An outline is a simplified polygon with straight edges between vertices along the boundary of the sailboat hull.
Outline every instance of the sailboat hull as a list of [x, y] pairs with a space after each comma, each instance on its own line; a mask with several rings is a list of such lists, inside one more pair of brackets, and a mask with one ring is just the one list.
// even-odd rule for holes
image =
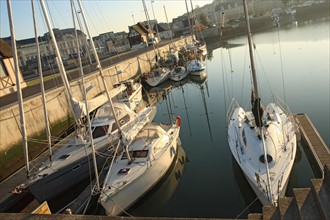
[[[66, 166], [51, 174], [45, 176], [37, 181], [33, 181], [29, 186], [29, 190], [40, 203], [48, 200], [53, 198], [77, 184], [95, 173], [93, 168], [91, 151], [92, 150], [88, 149], [89, 153], [88, 156], [82, 157], [79, 159], [74, 161]], [[105, 157], [97, 156], [96, 158], [98, 167], [101, 167], [105, 160]], [[105, 144], [105, 145], [95, 150], [103, 153], [107, 152], [109, 145]], [[83, 145], [79, 147], [84, 147]]]
[[[159, 145], [160, 149], [165, 148], [165, 149], [161, 151], [161, 154], [157, 156], [156, 154], [149, 159], [146, 163], [140, 163], [142, 167], [137, 170], [132, 170], [137, 177], [133, 177], [131, 173], [125, 175], [131, 175], [133, 179], [129, 180], [123, 180], [122, 185], [110, 194], [108, 194], [106, 190], [102, 194], [100, 198], [100, 203], [104, 208], [108, 216], [113, 216], [121, 214], [125, 210], [126, 210], [130, 207], [157, 184], [166, 173], [172, 164], [174, 160], [177, 150], [177, 144], [179, 133], [180, 128], [178, 127], [174, 129], [170, 129], [170, 132], [173, 132], [170, 138], [170, 142], [164, 146]], [[113, 190], [114, 186], [109, 190]]]
[[[265, 115], [271, 115], [267, 118], [263, 118], [266, 124], [263, 128], [263, 137], [260, 136], [260, 128], [255, 127], [254, 119], [251, 112], [246, 112], [240, 107], [234, 109], [229, 119], [228, 132], [228, 141], [232, 154], [242, 170], [248, 182], [263, 205], [276, 205], [279, 198], [284, 196], [288, 183], [296, 152], [296, 136], [294, 127], [288, 116], [275, 104], [271, 103], [266, 107]], [[267, 154], [268, 165], [265, 161], [265, 150]]]

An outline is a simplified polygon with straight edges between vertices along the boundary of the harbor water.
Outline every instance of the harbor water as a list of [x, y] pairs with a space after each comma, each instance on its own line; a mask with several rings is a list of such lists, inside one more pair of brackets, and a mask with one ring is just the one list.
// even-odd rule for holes
[[[181, 116], [181, 138], [183, 154], [186, 158], [183, 165], [173, 168], [158, 185], [133, 207], [126, 212], [129, 216], [196, 217], [245, 218], [249, 212], [262, 212], [262, 207], [231, 154], [227, 141], [226, 112], [233, 97], [244, 107], [250, 106], [251, 86], [247, 40], [245, 36], [241, 36], [222, 43], [223, 48], [219, 47], [220, 42], [208, 42], [208, 49], [207, 68], [203, 77], [192, 77], [180, 83], [168, 83], [145, 93], [149, 98], [158, 94], [162, 97], [157, 104], [157, 114], [154, 121], [161, 122], [169, 122], [171, 117]], [[268, 103], [273, 92], [287, 103], [292, 113], [306, 113], [310, 118], [327, 145], [330, 146], [329, 127], [329, 47], [329, 18], [301, 23], [294, 23], [269, 30], [266, 32], [253, 34], [254, 43], [256, 47], [255, 56], [262, 103]], [[291, 175], [286, 195], [291, 197], [293, 187], [311, 187], [310, 179], [321, 175], [314, 169], [315, 164], [306, 146], [299, 142], [294, 166]]]

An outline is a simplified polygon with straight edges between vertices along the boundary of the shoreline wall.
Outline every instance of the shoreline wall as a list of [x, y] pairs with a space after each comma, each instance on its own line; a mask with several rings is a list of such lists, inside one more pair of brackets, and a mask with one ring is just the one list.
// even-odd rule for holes
[[[121, 62], [107, 67], [103, 67], [103, 74], [110, 90], [112, 89], [114, 84], [134, 77], [141, 76], [142, 74], [150, 71], [151, 64], [155, 64], [155, 54], [153, 50], [149, 51], [149, 52], [138, 55], [133, 58], [124, 60]], [[18, 102], [17, 104], [9, 107], [0, 111], [0, 152], [5, 152], [11, 148], [11, 147], [22, 143], [22, 139], [20, 127], [20, 119], [18, 106]], [[45, 132], [45, 126], [41, 94], [39, 94], [22, 101], [24, 102], [25, 121], [28, 139], [41, 133]], [[50, 125], [53, 126], [66, 120], [72, 116], [65, 93], [64, 87], [61, 87], [50, 90], [46, 92], [47, 108]], [[87, 91], [88, 91], [87, 98], [91, 98], [104, 91], [102, 80], [97, 71], [85, 77]], [[75, 80], [70, 82], [71, 89], [73, 97], [81, 102], [82, 99], [81, 84], [81, 80]], [[174, 42], [175, 46], [180, 47], [184, 46], [192, 38], [188, 37], [177, 40]], [[158, 48], [160, 54], [162, 57], [169, 48], [169, 44], [168, 44]], [[122, 73], [117, 74], [118, 70]]]

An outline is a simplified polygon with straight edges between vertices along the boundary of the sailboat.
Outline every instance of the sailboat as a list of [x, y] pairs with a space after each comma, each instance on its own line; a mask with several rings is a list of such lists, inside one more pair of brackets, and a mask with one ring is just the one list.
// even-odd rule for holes
[[170, 75], [170, 79], [174, 81], [180, 81], [187, 77], [188, 76], [188, 72], [184, 66], [176, 66], [171, 70]]
[[232, 154], [243, 172], [247, 180], [263, 205], [277, 206], [279, 197], [284, 196], [294, 161], [297, 147], [296, 138], [296, 127], [293, 116], [290, 112], [288, 107], [283, 108], [278, 98], [274, 102], [268, 104], [265, 109], [262, 106], [258, 90], [256, 71], [254, 63], [252, 40], [249, 21], [247, 1], [244, 0], [244, 10], [247, 27], [247, 31], [253, 82], [252, 109], [246, 111], [233, 99], [227, 113], [228, 125], [228, 141]]
[[190, 75], [198, 75], [202, 72], [201, 71], [205, 70], [206, 66], [205, 65], [202, 61], [200, 57], [204, 53], [199, 53], [198, 47], [196, 43], [197, 41], [195, 40], [194, 31], [194, 16], [193, 7], [192, 10], [192, 18], [193, 24], [191, 24], [190, 19], [189, 11], [188, 9], [187, 0], [185, 0], [186, 7], [190, 29], [192, 41], [192, 44], [188, 45], [186, 45], [186, 50], [189, 51], [190, 55], [193, 59], [187, 61], [186, 64], [186, 68]]
[[175, 123], [166, 125], [162, 124], [150, 123], [144, 127], [131, 143], [128, 146], [128, 151], [122, 151], [118, 157], [114, 157], [114, 160], [110, 166], [108, 173], [105, 179], [103, 187], [100, 195], [99, 202], [104, 208], [108, 216], [119, 215], [130, 207], [147, 192], [161, 180], [161, 179], [166, 173], [174, 160], [177, 150], [180, 128], [180, 117], [178, 117]]
[[[61, 144], [57, 151], [54, 152], [51, 161], [46, 161], [41, 164], [33, 164], [37, 169], [30, 173], [30, 176], [26, 184], [31, 192], [39, 202], [51, 199], [67, 189], [78, 183], [89, 176], [89, 172], [96, 173], [99, 166], [106, 158], [99, 155], [108, 152], [119, 138], [120, 129], [123, 128], [124, 133], [124, 138], [133, 138], [140, 129], [147, 123], [153, 119], [155, 109], [151, 107], [144, 110], [137, 114], [132, 111], [123, 103], [118, 103], [112, 107], [111, 100], [117, 93], [108, 92], [106, 85], [105, 86], [107, 93], [107, 99], [110, 103], [103, 104], [105, 95], [103, 93], [94, 100], [85, 100], [90, 108], [88, 110], [83, 108], [83, 102], [76, 101], [70, 95], [69, 83], [68, 83], [63, 65], [61, 62], [61, 58], [48, 16], [43, 0], [41, 4], [58, 59], [61, 75], [64, 80], [70, 106], [71, 106], [74, 113], [75, 118], [84, 117], [89, 117], [89, 114], [93, 108], [98, 108], [96, 115], [100, 117], [95, 117], [91, 128], [93, 131], [86, 129], [84, 124], [80, 124], [80, 128], [72, 135], [67, 137]], [[102, 118], [108, 124], [102, 128], [112, 125], [111, 132], [103, 132], [103, 135], [100, 135], [100, 130], [95, 123], [100, 121], [101, 112], [108, 108], [112, 108], [114, 115], [108, 112], [107, 116]], [[93, 157], [94, 167], [96, 169], [90, 171], [90, 157]], [[115, 126], [116, 117], [112, 117], [115, 115], [121, 116], [119, 123]], [[87, 138], [89, 130], [93, 133], [91, 137]], [[122, 91], [121, 86], [113, 90], [116, 91]], [[103, 106], [99, 107], [101, 102]], [[97, 157], [95, 152], [99, 153]]]
[[[156, 55], [156, 62], [155, 66], [151, 69], [150, 73], [145, 75], [145, 82], [149, 85], [154, 87], [164, 82], [169, 79], [170, 69], [166, 67], [160, 65], [160, 64], [158, 61], [158, 57], [156, 49], [154, 44], [152, 44], [154, 52]], [[142, 0], [143, 5], [145, 14], [148, 22], [148, 32], [149, 32], [148, 36], [149, 37], [153, 37], [149, 35], [154, 35], [151, 33], [151, 28], [149, 15], [144, 0]]]

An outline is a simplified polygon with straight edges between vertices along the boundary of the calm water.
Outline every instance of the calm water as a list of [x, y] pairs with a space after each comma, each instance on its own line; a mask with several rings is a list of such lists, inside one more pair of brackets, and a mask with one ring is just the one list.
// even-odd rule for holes
[[[181, 86], [175, 85], [165, 97], [157, 105], [157, 113], [155, 121], [162, 122], [169, 122], [169, 112], [175, 116], [180, 115], [182, 119], [182, 129], [180, 134], [182, 145], [188, 160], [180, 170], [180, 178], [175, 178], [176, 171], [171, 172], [161, 183], [138, 204], [127, 212], [135, 216], [207, 217], [220, 217], [225, 218], [246, 217], [247, 211], [261, 211], [261, 205], [252, 191], [231, 154], [227, 141], [226, 132], [226, 121], [225, 114], [232, 96], [243, 106], [249, 106], [250, 100], [250, 78], [248, 74], [249, 61], [245, 37], [239, 37], [229, 41], [229, 47], [225, 49], [216, 48], [209, 54], [212, 58], [207, 61], [207, 78], [204, 82], [197, 78], [186, 80], [185, 84]], [[257, 50], [256, 55], [256, 62], [262, 99], [266, 104], [269, 100], [271, 95], [270, 89], [282, 99], [286, 101], [293, 113], [307, 113], [329, 147], [329, 37], [329, 20], [282, 26], [280, 31], [274, 30], [253, 35]], [[309, 154], [305, 147], [300, 143], [288, 188], [287, 195], [292, 195], [292, 187], [310, 187], [310, 179], [317, 175], [313, 170], [308, 160]], [[283, 69], [285, 93], [283, 91], [282, 68]], [[209, 45], [209, 49], [213, 47], [214, 43]]]

